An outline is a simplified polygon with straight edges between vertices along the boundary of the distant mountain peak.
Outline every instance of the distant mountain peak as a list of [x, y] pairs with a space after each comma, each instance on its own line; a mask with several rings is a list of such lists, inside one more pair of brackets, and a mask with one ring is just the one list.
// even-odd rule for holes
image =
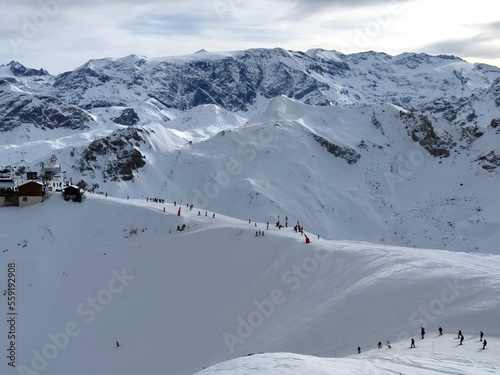
[[28, 68], [16, 61], [11, 61], [6, 65], [10, 67], [10, 71], [16, 76], [45, 76], [50, 74], [45, 70], [43, 69], [35, 70], [37, 69]]

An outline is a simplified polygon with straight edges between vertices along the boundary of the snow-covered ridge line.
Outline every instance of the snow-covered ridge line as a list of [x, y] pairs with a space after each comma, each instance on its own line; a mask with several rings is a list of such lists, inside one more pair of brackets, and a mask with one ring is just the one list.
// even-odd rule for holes
[[[49, 93], [67, 102], [86, 109], [102, 107], [130, 105], [135, 106], [149, 98], [154, 98], [167, 107], [183, 110], [202, 104], [217, 104], [229, 110], [249, 111], [255, 109], [258, 97], [271, 98], [281, 94], [316, 104], [326, 99], [343, 104], [369, 102], [389, 102], [411, 108], [416, 108], [441, 97], [469, 97], [489, 88], [495, 79], [500, 76], [500, 69], [482, 64], [471, 64], [452, 56], [434, 56], [410, 53], [392, 56], [382, 53], [369, 52], [346, 55], [333, 51], [311, 50], [306, 53], [280, 49], [257, 49], [218, 53], [202, 52], [182, 57], [150, 58], [133, 55], [116, 59], [95, 59], [72, 71], [57, 76]], [[40, 89], [38, 82], [33, 80], [33, 87]]]

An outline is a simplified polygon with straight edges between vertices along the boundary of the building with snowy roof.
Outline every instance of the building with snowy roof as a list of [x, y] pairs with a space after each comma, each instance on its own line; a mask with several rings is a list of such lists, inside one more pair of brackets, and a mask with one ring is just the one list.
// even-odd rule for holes
[[34, 204], [43, 202], [46, 196], [46, 187], [43, 183], [36, 181], [29, 181], [17, 187], [18, 191], [19, 197], [18, 203], [19, 207], [23, 207], [28, 206]]

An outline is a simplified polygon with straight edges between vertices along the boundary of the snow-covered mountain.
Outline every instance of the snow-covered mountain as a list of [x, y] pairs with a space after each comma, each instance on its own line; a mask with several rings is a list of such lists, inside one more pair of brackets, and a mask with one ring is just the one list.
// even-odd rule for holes
[[88, 128], [94, 122], [92, 117], [77, 107], [65, 104], [57, 99], [50, 96], [30, 93], [22, 91], [5, 80], [0, 80], [0, 131], [5, 132], [12, 131], [20, 126], [28, 125], [28, 128], [24, 130], [29, 132], [31, 127], [44, 129], [65, 128], [76, 130], [83, 130]]
[[167, 107], [184, 110], [203, 104], [215, 104], [232, 111], [248, 111], [259, 103], [259, 98], [272, 98], [281, 95], [315, 104], [327, 100], [343, 104], [389, 102], [414, 108], [440, 97], [467, 97], [480, 90], [487, 89], [500, 74], [500, 69], [480, 64], [470, 64], [458, 58], [447, 56], [431, 56], [420, 54], [404, 54], [394, 57], [381, 53], [368, 52], [350, 55], [344, 55], [330, 51], [312, 50], [305, 53], [278, 49], [256, 49], [227, 54], [200, 53], [182, 58], [149, 59], [133, 55], [120, 59], [92, 60], [79, 68], [56, 77], [51, 93], [69, 103], [87, 109], [114, 105], [119, 106], [140, 103], [149, 98], [154, 98]]
[[[496, 253], [500, 229], [499, 202], [494, 199], [499, 181], [500, 69], [482, 64], [470, 64], [457, 57], [406, 53], [398, 56], [369, 52], [349, 55], [316, 49], [304, 53], [279, 49], [257, 49], [226, 53], [202, 52], [187, 56], [150, 59], [133, 55], [120, 59], [92, 60], [75, 70], [54, 77], [42, 70], [30, 70], [15, 62], [0, 67], [4, 101], [0, 114], [4, 119], [0, 150], [0, 165], [9, 165], [20, 171], [39, 168], [40, 163], [55, 153], [66, 175], [89, 189], [123, 197], [160, 197], [167, 200], [188, 203], [243, 219], [275, 222], [278, 214], [287, 215], [291, 225], [299, 219], [303, 226], [322, 237], [432, 248], [451, 248], [464, 251]], [[11, 113], [6, 103], [18, 103], [19, 110]]]

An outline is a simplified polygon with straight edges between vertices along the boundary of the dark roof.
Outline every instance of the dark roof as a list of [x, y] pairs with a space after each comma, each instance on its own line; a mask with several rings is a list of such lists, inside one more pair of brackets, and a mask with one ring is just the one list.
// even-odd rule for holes
[[45, 185], [37, 181], [30, 181], [25, 183], [18, 186], [18, 190], [20, 195], [23, 196], [27, 195], [28, 196], [42, 196], [45, 192]]
[[23, 185], [34, 184], [32, 183], [37, 184], [43, 186], [45, 185], [43, 183], [38, 181], [32, 181], [34, 180], [30, 181], [24, 183], [18, 186], [25, 186]]
[[74, 185], [70, 185], [62, 189], [63, 193], [80, 193], [82, 192], [80, 188], [79, 187]]

